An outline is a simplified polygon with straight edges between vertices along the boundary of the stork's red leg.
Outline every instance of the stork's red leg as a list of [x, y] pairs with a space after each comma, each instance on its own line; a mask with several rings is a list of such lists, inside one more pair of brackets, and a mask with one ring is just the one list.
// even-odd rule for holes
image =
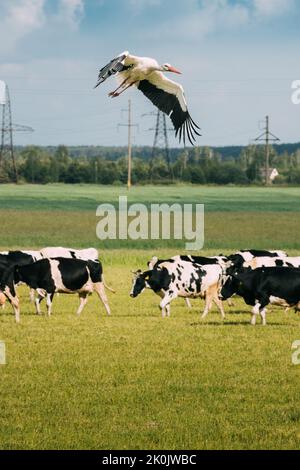
[[128, 89], [128, 88], [132, 86], [136, 83], [138, 82], [136, 81], [134, 82], [133, 82], [125, 87], [125, 88], [118, 93], [114, 93], [111, 95], [112, 99], [113, 97], [117, 97], [122, 93]]
[[108, 96], [112, 96], [123, 86], [124, 86], [128, 79], [128, 78], [124, 80], [116, 89], [116, 90], [113, 91], [108, 94]]

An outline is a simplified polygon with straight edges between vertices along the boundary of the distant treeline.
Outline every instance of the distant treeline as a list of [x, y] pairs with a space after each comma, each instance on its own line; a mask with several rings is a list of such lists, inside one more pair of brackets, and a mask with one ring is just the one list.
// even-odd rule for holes
[[[183, 149], [170, 149], [169, 153], [170, 161], [169, 165], [163, 150], [157, 152], [152, 156], [152, 147], [133, 147], [132, 180], [133, 184], [162, 183], [170, 183], [180, 181], [196, 184], [261, 184], [264, 178], [263, 174], [265, 153], [264, 146], [257, 146], [251, 145], [247, 147], [222, 147], [218, 148], [198, 147]], [[19, 147], [15, 149], [17, 168], [20, 181], [31, 183], [53, 183], [57, 182], [68, 183], [125, 184], [127, 180], [127, 166], [126, 147], [96, 147], [92, 146], [68, 147], [62, 145], [57, 147], [39, 147], [35, 146]], [[270, 159], [270, 167], [277, 168], [279, 175], [275, 180], [275, 184], [300, 184], [300, 143], [277, 145], [271, 148]], [[14, 181], [14, 175], [10, 161], [5, 160], [0, 169], [0, 183]]]

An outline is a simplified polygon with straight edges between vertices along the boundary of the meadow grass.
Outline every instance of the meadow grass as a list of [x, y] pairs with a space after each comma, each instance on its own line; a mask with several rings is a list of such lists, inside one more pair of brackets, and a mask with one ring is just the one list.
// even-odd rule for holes
[[4, 247], [39, 247], [49, 245], [67, 245], [76, 247], [95, 246], [101, 249], [153, 249], [170, 247], [183, 250], [184, 244], [179, 240], [155, 241], [149, 240], [99, 240], [96, 236], [96, 226], [100, 219], [96, 215], [96, 207], [103, 202], [117, 204], [119, 195], [127, 195], [129, 203], [138, 202], [146, 204], [155, 203], [204, 203], [205, 215], [205, 249], [233, 249], [237, 247], [249, 248], [300, 249], [299, 233], [300, 229], [299, 209], [300, 205], [300, 188], [257, 188], [189, 186], [182, 185], [165, 187], [159, 186], [134, 187], [129, 192], [123, 188], [111, 186], [79, 185], [0, 185], [0, 245]]
[[53, 184], [45, 185], [24, 185], [2, 184], [0, 188], [0, 209], [14, 209], [24, 211], [88, 211], [95, 213], [97, 206], [102, 203], [117, 203], [120, 195], [127, 195], [129, 203], [139, 202], [146, 204], [163, 202], [170, 203], [180, 202], [205, 204], [205, 212], [222, 212], [299, 212], [300, 200], [300, 187], [236, 187], [226, 186], [222, 187], [190, 185], [158, 186], [133, 186], [129, 192], [124, 186], [76, 185]]
[[[77, 296], [61, 295], [55, 298], [52, 318], [35, 315], [26, 287], [19, 287], [21, 302], [21, 323], [16, 325], [10, 306], [0, 311], [0, 340], [6, 341], [7, 365], [0, 365], [0, 449], [298, 449], [300, 444], [300, 366], [291, 365], [292, 342], [300, 338], [300, 317], [291, 310], [287, 315], [281, 308], [272, 307], [267, 315], [267, 326], [250, 326], [249, 307], [236, 298], [234, 307], [225, 307], [228, 314], [224, 323], [215, 308], [203, 322], [198, 314], [203, 308], [203, 301], [192, 300], [193, 308], [189, 311], [181, 298], [171, 304], [171, 317], [162, 319], [158, 308], [159, 298], [148, 290], [135, 299], [129, 297], [132, 269], [146, 268], [146, 262], [154, 254], [165, 257], [184, 251], [184, 246], [174, 242], [161, 246], [129, 241], [126, 246], [98, 240], [95, 234], [97, 220], [95, 214], [97, 203], [117, 201], [118, 195], [127, 192], [114, 187], [49, 185], [45, 186], [24, 186], [0, 185], [0, 249], [15, 248], [36, 248], [47, 245], [92, 246], [99, 248], [107, 283], [117, 289], [116, 295], [108, 293], [112, 314], [109, 318], [96, 295], [91, 296], [85, 310], [79, 318], [75, 314], [78, 303]], [[205, 202], [205, 254], [212, 255], [247, 247], [268, 248], [287, 248], [292, 255], [299, 254], [299, 188], [222, 188], [177, 186], [133, 188], [129, 199], [135, 202]]]

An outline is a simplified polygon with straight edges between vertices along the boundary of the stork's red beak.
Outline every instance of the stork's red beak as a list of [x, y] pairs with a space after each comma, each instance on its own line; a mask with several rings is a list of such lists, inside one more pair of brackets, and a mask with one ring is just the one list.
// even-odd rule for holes
[[169, 66], [168, 70], [171, 72], [179, 74], [181, 74], [181, 72], [179, 70], [172, 66]]

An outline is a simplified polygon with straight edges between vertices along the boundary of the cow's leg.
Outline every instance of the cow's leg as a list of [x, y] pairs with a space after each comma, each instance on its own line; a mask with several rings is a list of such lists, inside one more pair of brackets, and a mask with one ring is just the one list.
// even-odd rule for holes
[[191, 308], [191, 303], [189, 299], [190, 298], [185, 298], [185, 301], [187, 308]]
[[20, 320], [20, 315], [19, 300], [17, 296], [15, 296], [12, 300], [11, 302], [14, 310], [15, 315], [15, 319], [18, 324]]
[[225, 314], [223, 306], [223, 303], [221, 299], [219, 298], [218, 293], [218, 285], [214, 285], [216, 286], [212, 287], [213, 295], [213, 300], [215, 304], [216, 304], [221, 314], [222, 319], [225, 319]]
[[11, 304], [14, 310], [15, 315], [15, 319], [18, 324], [20, 320], [20, 315], [19, 300], [16, 294], [14, 295], [13, 296], [9, 288], [6, 288], [4, 292], [5, 295]]
[[167, 317], [170, 317], [170, 304], [167, 304], [165, 308]]
[[94, 284], [94, 288], [103, 304], [108, 315], [112, 314], [111, 313], [106, 294], [103, 282], [98, 282]]
[[18, 324], [20, 320], [20, 315], [19, 300], [17, 296], [10, 298], [9, 300], [11, 303], [13, 307], [15, 315], [15, 319]]
[[212, 306], [212, 303], [213, 297], [212, 293], [210, 289], [208, 289], [205, 294], [205, 307], [203, 313], [201, 317], [201, 319], [204, 319], [206, 317]]
[[35, 290], [31, 288], [30, 287], [30, 292], [29, 294], [30, 298], [30, 302], [33, 303], [34, 303], [35, 299]]
[[39, 290], [37, 290], [38, 296], [35, 300], [36, 313], [39, 315], [41, 315], [40, 305], [41, 301], [45, 298], [45, 293], [43, 291]]
[[260, 307], [259, 312], [262, 319], [262, 325], [265, 326], [266, 324], [266, 314], [267, 310], [266, 307], [269, 303], [269, 298], [268, 296], [264, 296], [262, 295], [259, 300], [260, 304]]
[[78, 309], [77, 312], [78, 317], [81, 313], [83, 309], [87, 302], [88, 298], [88, 293], [86, 292], [81, 292], [83, 293], [79, 293], [80, 304]]
[[169, 293], [165, 294], [161, 302], [160, 303], [160, 308], [162, 312], [162, 316], [165, 317], [165, 315], [170, 316], [170, 302], [177, 297], [177, 295], [173, 293], [174, 294], [167, 294]]
[[252, 314], [251, 323], [254, 327], [256, 323], [256, 317], [260, 312], [260, 307], [261, 307], [260, 303], [256, 303], [252, 310]]
[[213, 298], [215, 299], [213, 299], [219, 310], [221, 314], [222, 319], [225, 319], [225, 314], [223, 306], [223, 304], [222, 300], [219, 299], [217, 295], [216, 297]]
[[51, 315], [52, 306], [52, 302], [54, 295], [54, 293], [48, 293], [48, 291], [46, 296], [47, 312], [49, 318]]
[[266, 324], [266, 308], [263, 308], [260, 312], [260, 313], [262, 320], [262, 325], [265, 326]]
[[169, 304], [164, 307], [166, 308], [161, 309], [162, 318], [163, 318], [167, 317], [165, 316], [170, 317], [170, 304]]
[[[167, 305], [165, 308], [161, 309], [161, 313], [163, 318], [167, 315], [168, 316], [170, 316], [170, 305]], [[159, 291], [158, 293], [157, 291], [157, 296], [158, 294], [160, 298], [163, 299], [165, 295], [165, 292], [161, 291]], [[160, 309], [160, 306], [159, 307]]]
[[[212, 304], [212, 299], [208, 296], [206, 294], [205, 299], [205, 307], [203, 313], [201, 317], [201, 319], [204, 319], [207, 315], [211, 308]], [[200, 313], [201, 315], [201, 312]]]

